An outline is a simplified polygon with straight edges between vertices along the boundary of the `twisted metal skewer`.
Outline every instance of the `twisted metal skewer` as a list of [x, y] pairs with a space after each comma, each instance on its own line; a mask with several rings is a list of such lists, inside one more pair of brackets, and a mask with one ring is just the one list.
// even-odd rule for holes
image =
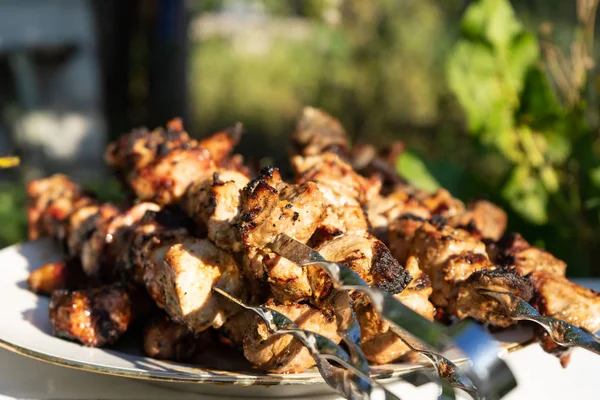
[[324, 269], [332, 279], [335, 289], [339, 290], [364, 292], [370, 298], [373, 306], [383, 318], [387, 320], [396, 331], [407, 332], [401, 337], [411, 337], [416, 342], [420, 341], [439, 351], [456, 344], [469, 359], [471, 365], [466, 365], [465, 372], [469, 379], [463, 376], [461, 371], [456, 368], [443, 369], [441, 364], [433, 363], [441, 377], [454, 387], [466, 388], [469, 393], [477, 392], [484, 399], [498, 399], [517, 385], [508, 367], [498, 356], [500, 350], [496, 343], [481, 327], [469, 322], [461, 323], [451, 335], [443, 325], [428, 320], [404, 305], [391, 294], [380, 289], [368, 286], [356, 272], [341, 264], [326, 261], [318, 252], [298, 241], [284, 234], [280, 234], [269, 246], [272, 251], [302, 266], [315, 265]]
[[[263, 320], [270, 334], [290, 334], [302, 342], [314, 359], [321, 375], [329, 386], [348, 399], [369, 399], [372, 393], [363, 391], [360, 386], [356, 388], [349, 384], [346, 372], [350, 371], [385, 393], [386, 400], [399, 400], [399, 398], [369, 376], [365, 374], [353, 364], [347, 352], [331, 340], [319, 334], [301, 329], [291, 320], [283, 314], [265, 307], [257, 306], [250, 306], [219, 288], [215, 287], [213, 290], [242, 307], [255, 313]], [[327, 360], [332, 360], [342, 365], [346, 370], [331, 365]]]
[[557, 344], [567, 347], [580, 347], [600, 355], [600, 338], [592, 333], [567, 322], [556, 318], [541, 315], [534, 307], [520, 298], [508, 292], [500, 292], [484, 289], [478, 289], [483, 293], [499, 301], [511, 318], [516, 321], [531, 321], [541, 326]]

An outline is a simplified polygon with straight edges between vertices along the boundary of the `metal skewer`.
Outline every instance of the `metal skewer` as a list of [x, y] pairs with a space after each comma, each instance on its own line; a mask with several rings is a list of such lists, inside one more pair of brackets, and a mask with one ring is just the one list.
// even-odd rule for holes
[[483, 289], [478, 289], [483, 293], [499, 301], [513, 320], [518, 321], [531, 321], [541, 326], [557, 344], [567, 347], [580, 347], [600, 355], [600, 338], [592, 333], [585, 330], [560, 319], [542, 315], [533, 307], [528, 303], [513, 294], [506, 292], [500, 292]]
[[498, 356], [500, 350], [496, 343], [481, 327], [469, 322], [462, 323], [451, 335], [443, 325], [428, 320], [404, 305], [389, 293], [369, 286], [351, 269], [341, 264], [326, 261], [318, 252], [298, 241], [284, 234], [280, 234], [269, 246], [271, 250], [301, 266], [314, 265], [321, 267], [329, 274], [337, 290], [360, 291], [369, 296], [374, 307], [397, 331], [406, 331], [405, 337], [411, 335], [415, 342], [421, 341], [438, 352], [456, 344], [471, 362], [464, 371], [476, 388], [468, 384], [468, 380], [462, 377], [459, 369], [453, 369], [453, 375], [449, 375], [439, 364], [433, 363], [441, 377], [453, 385], [467, 387], [469, 392], [476, 391], [482, 397], [488, 399], [498, 399], [517, 385], [508, 367]]
[[[219, 288], [215, 287], [213, 290], [242, 307], [255, 313], [263, 320], [270, 334], [290, 334], [297, 338], [308, 350], [315, 361], [319, 371], [328, 385], [342, 395], [349, 399], [369, 399], [371, 393], [363, 391], [360, 386], [355, 388], [348, 384], [347, 373], [350, 371], [385, 393], [385, 398], [391, 400], [398, 400], [400, 399], [354, 365], [349, 354], [333, 341], [319, 334], [301, 329], [291, 320], [284, 315], [276, 311], [265, 307], [255, 306], [250, 306]], [[332, 365], [326, 360], [332, 360], [344, 366], [346, 370]]]

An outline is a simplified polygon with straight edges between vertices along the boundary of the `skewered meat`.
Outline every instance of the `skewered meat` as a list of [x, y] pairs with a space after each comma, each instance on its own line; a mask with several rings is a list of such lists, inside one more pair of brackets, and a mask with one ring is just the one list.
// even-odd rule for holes
[[[380, 317], [370, 304], [359, 304], [356, 309], [357, 318], [361, 329], [362, 349], [369, 361], [379, 364], [384, 364], [392, 362], [400, 358], [404, 360], [416, 358], [417, 354], [411, 352], [407, 345], [391, 330], [388, 323]], [[436, 310], [428, 299], [432, 292], [428, 276], [419, 269], [417, 259], [412, 256], [407, 263], [405, 269], [413, 278], [406, 288], [395, 296], [402, 303], [426, 318], [432, 321]]]
[[[324, 217], [325, 206], [323, 195], [313, 181], [298, 185], [287, 185], [281, 181], [277, 170], [268, 169], [262, 172], [259, 178], [249, 183], [243, 190], [239, 227], [240, 232], [245, 251], [243, 264], [246, 277], [250, 280], [253, 294], [260, 292], [262, 284], [265, 280], [263, 258], [270, 253], [265, 246], [274, 240], [279, 233], [284, 233], [304, 243], [308, 241]], [[269, 270], [274, 273], [280, 270], [271, 262]], [[271, 275], [271, 284], [278, 282], [280, 277]], [[290, 280], [286, 273], [284, 280]]]
[[51, 236], [60, 240], [64, 239], [65, 234], [62, 224], [69, 216], [73, 211], [83, 206], [94, 202], [93, 198], [86, 194], [78, 185], [74, 183], [67, 177], [61, 174], [56, 174], [48, 178], [35, 180], [28, 184], [26, 190], [28, 197], [28, 207], [27, 212], [28, 216], [29, 238], [33, 240], [45, 235]]
[[231, 302], [218, 296], [213, 295], [212, 287], [218, 287], [239, 298], [245, 298], [245, 285], [242, 274], [231, 254], [220, 249], [206, 239], [187, 239], [180, 243], [171, 246], [165, 254], [165, 276], [163, 285], [165, 294], [165, 309], [174, 322], [183, 323], [196, 332], [200, 332], [212, 326], [216, 328], [222, 326], [228, 316], [234, 312]]
[[239, 123], [228, 129], [218, 132], [198, 141], [198, 147], [207, 150], [210, 154], [215, 164], [221, 167], [223, 163], [226, 163], [229, 155], [242, 138], [243, 132], [243, 125]]
[[[386, 290], [393, 294], [399, 293], [407, 286], [411, 279], [410, 274], [392, 257], [390, 252], [384, 244], [373, 236], [364, 237], [362, 236], [344, 235], [323, 244], [315, 249], [326, 259], [333, 262], [338, 262], [345, 265], [358, 273], [367, 284]], [[308, 275], [315, 304], [321, 304], [332, 292], [333, 284], [325, 271], [318, 266], [308, 266]]]
[[[270, 335], [263, 321], [256, 317], [254, 321], [248, 328], [243, 341], [243, 347], [245, 358], [257, 367], [272, 373], [286, 373], [301, 372], [315, 363], [307, 349], [297, 340], [290, 335]], [[337, 332], [338, 328], [334, 316], [305, 304], [277, 305], [267, 303], [266, 306], [285, 315], [293, 321], [302, 329], [321, 334], [339, 344], [341, 339]]]
[[63, 261], [48, 263], [31, 272], [28, 277], [27, 281], [29, 289], [36, 293], [50, 296], [53, 291], [63, 289], [73, 289], [78, 288], [84, 284], [86, 280], [79, 264], [73, 260]]
[[192, 184], [187, 190], [182, 202], [182, 206], [186, 213], [198, 223], [206, 226], [208, 237], [219, 247], [228, 251], [240, 251], [242, 247], [235, 225], [238, 221], [241, 196], [241, 190], [249, 183], [249, 179], [238, 171], [226, 171], [215, 172], [212, 178], [198, 181]]
[[504, 233], [507, 223], [507, 216], [504, 211], [494, 204], [485, 200], [479, 200], [469, 204], [465, 212], [450, 219], [448, 223], [453, 226], [462, 227], [471, 227], [483, 238], [489, 238], [497, 241]]
[[164, 308], [165, 295], [163, 286], [165, 269], [164, 260], [168, 249], [173, 245], [180, 242], [190, 235], [184, 227], [174, 227], [166, 226], [160, 222], [162, 213], [147, 212], [135, 229], [126, 247], [128, 251], [124, 252], [118, 262], [119, 274], [129, 281], [145, 286], [151, 297], [160, 308]]
[[415, 232], [411, 247], [410, 254], [416, 256], [419, 261], [419, 265], [424, 272], [429, 275], [432, 282], [433, 291], [432, 300], [437, 306], [446, 306], [449, 300], [447, 296], [451, 294], [453, 285], [465, 279], [473, 272], [482, 268], [489, 267], [490, 263], [487, 257], [485, 245], [480, 241], [474, 238], [465, 231], [444, 225], [439, 227], [425, 221]]
[[199, 353], [203, 350], [210, 347], [212, 343], [210, 332], [206, 331], [198, 335], [194, 334], [186, 326], [173, 322], [165, 315], [151, 319], [144, 328], [143, 337], [143, 350], [146, 355], [153, 358], [165, 360], [172, 360], [182, 362], [192, 360]]
[[315, 247], [323, 243], [343, 234], [358, 235], [366, 235], [369, 225], [366, 214], [361, 206], [339, 206], [341, 207], [327, 206], [325, 217], [316, 230], [310, 241], [311, 246]]
[[217, 170], [209, 152], [203, 149], [195, 149], [176, 149], [157, 159], [136, 172], [130, 183], [133, 190], [138, 198], [145, 201], [152, 201], [162, 205], [172, 204], [180, 200], [190, 184], [198, 180], [211, 176]]
[[405, 214], [402, 215], [391, 223], [388, 228], [387, 240], [393, 256], [401, 263], [407, 262], [411, 250], [416, 231], [426, 222], [426, 219], [412, 214]]
[[446, 218], [454, 217], [463, 214], [465, 211], [465, 206], [463, 202], [455, 198], [445, 189], [438, 189], [436, 192], [421, 199], [422, 204], [433, 214]]
[[544, 271], [563, 276], [565, 275], [566, 267], [566, 263], [556, 258], [548, 252], [530, 245], [520, 234], [510, 234], [505, 236], [496, 243], [491, 242], [488, 246], [488, 251], [493, 259], [500, 265], [509, 265], [514, 267], [520, 275], [527, 275], [535, 271]]
[[299, 119], [294, 132], [291, 136], [292, 144], [295, 152], [303, 156], [319, 155], [327, 151], [345, 154], [348, 152], [348, 139], [345, 131], [339, 122], [321, 110], [310, 107], [305, 107]]
[[118, 287], [102, 287], [91, 289], [71, 292], [64, 290], [55, 291], [52, 295], [49, 308], [50, 321], [55, 335], [79, 342], [87, 346], [99, 347], [116, 342], [125, 332], [129, 326], [132, 318], [131, 301], [128, 292]]
[[378, 179], [370, 181], [353, 171], [351, 165], [344, 161], [336, 154], [329, 152], [323, 154], [306, 157], [294, 156], [291, 161], [297, 176], [297, 183], [301, 184], [310, 181], [316, 182], [319, 188], [323, 193], [328, 204], [335, 206], [361, 205], [365, 203], [379, 191], [380, 187]]
[[[570, 281], [564, 277], [550, 271], [538, 270], [531, 273], [531, 280], [536, 291], [532, 303], [541, 314], [557, 318], [592, 332], [600, 331], [600, 294], [590, 289], [585, 288]], [[567, 349], [558, 345], [543, 332], [540, 339], [541, 346], [548, 352], [562, 355]]]
[[500, 327], [507, 327], [513, 324], [512, 319], [506, 316], [503, 306], [495, 299], [479, 292], [479, 289], [510, 293], [528, 302], [533, 296], [533, 289], [529, 279], [524, 278], [518, 274], [515, 270], [508, 268], [497, 268], [493, 270], [489, 269], [483, 269], [475, 272], [465, 281], [461, 283], [459, 288], [456, 303], [456, 313], [459, 318], [463, 318], [470, 317], [482, 322], [487, 322]]
[[172, 119], [167, 126], [167, 130], [158, 128], [151, 132], [145, 128], [135, 129], [131, 132], [122, 136], [116, 141], [109, 144], [105, 152], [105, 160], [107, 164], [125, 176], [132, 171], [140, 170], [152, 162], [161, 154], [165, 154], [174, 149], [184, 147], [191, 148], [196, 146], [197, 142], [190, 138], [188, 134], [183, 129], [182, 123], [180, 119]]
[[401, 216], [407, 214], [413, 215], [421, 218], [428, 219], [431, 217], [430, 211], [424, 206], [411, 194], [403, 190], [397, 190], [384, 197], [379, 195], [370, 200], [366, 206], [369, 222], [375, 235], [382, 240], [389, 243], [388, 233], [394, 222]]

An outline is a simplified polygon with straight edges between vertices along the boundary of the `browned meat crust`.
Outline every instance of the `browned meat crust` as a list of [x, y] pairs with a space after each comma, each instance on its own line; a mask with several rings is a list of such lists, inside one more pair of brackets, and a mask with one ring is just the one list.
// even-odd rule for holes
[[[269, 334], [263, 321], [256, 317], [254, 321], [248, 328], [245, 334], [243, 342], [244, 355], [254, 366], [273, 373], [287, 373], [300, 372], [315, 364], [307, 349], [298, 341], [290, 335], [273, 335]], [[320, 334], [338, 343], [341, 339], [337, 332], [338, 328], [334, 317], [322, 311], [305, 304], [293, 304], [284, 306], [271, 304], [267, 304], [268, 307], [282, 313], [296, 323], [300, 328]]]
[[27, 281], [29, 289], [36, 293], [50, 296], [53, 291], [63, 289], [75, 289], [84, 286], [87, 280], [78, 262], [74, 259], [70, 259], [46, 264], [31, 272], [28, 277]]
[[483, 289], [501, 292], [506, 292], [518, 297], [526, 301], [532, 300], [533, 292], [533, 288], [530, 280], [519, 275], [515, 270], [507, 268], [498, 268], [494, 270], [483, 269], [473, 273], [465, 282], [460, 285], [456, 302], [456, 314], [461, 318], [470, 317], [482, 322], [488, 322], [496, 326], [507, 327], [513, 324], [512, 319], [506, 316], [503, 306], [496, 300], [479, 292], [479, 289]]
[[158, 359], [178, 361], [181, 362], [190, 361], [203, 350], [211, 347], [214, 343], [210, 332], [206, 331], [197, 335], [192, 332], [184, 325], [174, 323], [165, 315], [149, 320], [144, 328], [143, 337], [143, 349], [145, 354], [150, 357]]
[[55, 335], [79, 342], [87, 346], [98, 347], [114, 343], [124, 334], [131, 322], [132, 314], [130, 297], [126, 291], [117, 287], [102, 287], [98, 288], [71, 292], [64, 290], [59, 290], [52, 293], [49, 309], [50, 321]]

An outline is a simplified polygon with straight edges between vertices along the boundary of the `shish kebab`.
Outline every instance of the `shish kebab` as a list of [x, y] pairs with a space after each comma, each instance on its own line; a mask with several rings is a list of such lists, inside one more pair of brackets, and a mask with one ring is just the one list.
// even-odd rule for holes
[[[335, 228], [336, 223], [339, 225], [340, 221], [345, 225], [349, 225], [348, 221], [349, 222], [355, 222], [362, 223], [364, 216], [364, 213], [361, 218], [362, 211], [360, 207], [357, 207], [356, 202], [349, 201], [344, 199], [344, 203], [340, 204], [340, 207], [327, 210], [327, 224], [321, 224], [319, 231], [326, 234], [333, 231], [336, 233], [340, 231], [345, 232], [351, 232], [351, 228], [346, 228], [345, 231], [339, 228]], [[149, 186], [148, 182], [149, 176], [151, 177], [153, 173], [148, 173], [134, 173], [132, 180], [137, 179], [136, 184], [131, 183], [137, 193], [142, 193], [141, 198], [144, 198], [143, 194], [149, 187], [152, 189], [161, 189], [161, 180], [159, 179], [154, 181], [159, 183], [159, 185], [152, 186], [152, 185]], [[354, 181], [351, 186], [350, 184], [350, 189], [359, 194], [358, 196], [354, 196], [355, 198], [357, 197], [360, 199], [362, 194], [362, 202], [359, 200], [358, 202], [360, 206], [367, 200], [367, 210], [370, 210], [372, 208], [370, 202], [374, 202], [368, 197], [369, 191], [369, 185], [361, 185], [365, 180], [362, 183], [360, 179], [356, 179], [357, 185]], [[170, 202], [170, 197], [177, 198], [179, 188], [184, 185], [178, 185], [176, 179], [174, 183], [167, 180], [162, 180], [163, 184], [165, 182], [169, 182], [166, 186], [172, 185], [172, 188], [168, 188], [162, 191], [158, 190], [159, 194], [155, 199], [162, 202]], [[254, 275], [259, 275], [257, 280], [260, 284], [261, 280], [260, 274], [262, 273], [267, 275], [270, 286], [275, 288], [273, 291], [274, 294], [277, 290], [278, 286], [281, 287], [281, 285], [277, 285], [277, 276], [276, 274], [282, 272], [277, 270], [277, 268], [262, 268], [258, 267], [253, 270], [258, 272]], [[312, 174], [306, 174], [308, 175], [321, 184], [320, 190], [322, 191], [322, 187], [324, 186], [327, 193], [327, 182], [335, 183], [335, 179], [328, 179], [327, 174], [323, 174], [318, 168], [316, 169], [313, 168]], [[245, 250], [251, 246], [246, 246], [243, 257], [247, 260], [243, 263], [248, 266], [247, 270], [253, 271], [251, 266], [255, 266], [258, 264], [256, 259], [261, 257], [265, 259], [264, 255], [252, 255], [252, 250]], [[403, 196], [414, 202], [415, 198], [419, 200], [418, 203], [428, 205], [428, 203], [435, 203], [435, 196], [431, 196], [434, 198], [427, 198], [419, 199], [420, 193], [415, 195], [409, 192], [410, 196]], [[332, 165], [334, 166], [337, 161], [336, 157], [329, 154], [328, 153], [327, 157], [322, 157], [321, 161], [318, 159], [315, 161], [324, 163], [328, 166]], [[430, 209], [433, 207], [424, 207], [420, 206], [416, 208], [423, 213], [429, 210], [430, 213], [437, 214], [441, 214], [436, 211], [442, 210], [446, 207], [447, 210], [451, 208], [446, 206], [440, 207], [438, 205], [435, 211]], [[334, 186], [334, 188], [329, 190], [330, 197], [332, 198], [330, 204], [338, 199], [343, 196], [331, 196], [332, 192], [334, 195], [338, 192], [345, 190], [346, 188], [342, 189], [336, 188], [334, 184], [329, 186]], [[159, 164], [161, 163], [155, 163], [154, 170], [160, 171], [161, 165], [164, 169], [167, 163]], [[315, 237], [310, 237], [310, 240], [317, 242], [321, 241], [318, 235], [312, 235]], [[271, 265], [277, 266], [281, 263], [280, 259], [275, 261], [273, 261]], [[316, 298], [315, 303], [319, 301], [318, 295], [320, 291], [316, 290], [317, 296], [310, 295]], [[284, 288], [283, 293], [280, 297], [286, 298], [284, 297], [289, 294], [285, 292], [287, 288]], [[454, 215], [450, 215], [450, 220], [454, 217], [460, 216], [459, 212]], [[215, 184], [214, 179], [210, 190], [212, 191], [216, 185]], [[308, 158], [311, 162], [316, 160], [314, 158], [310, 159], [311, 155], [303, 158]], [[437, 273], [432, 269], [433, 275], [437, 275], [438, 277], [442, 274]], [[307, 290], [302, 291], [301, 289], [299, 292], [306, 296]], [[388, 195], [383, 199], [388, 200], [392, 197], [392, 195]], [[271, 255], [267, 255], [267, 261], [272, 260]], [[318, 111], [313, 110], [308, 112], [314, 114]], [[369, 218], [371, 218], [371, 215], [376, 215], [376, 213], [369, 213]], [[410, 203], [411, 202], [406, 202], [401, 205], [405, 208], [406, 203]], [[390, 240], [390, 246], [394, 251], [394, 248], [391, 243], [391, 238]], [[141, 171], [147, 165], [141, 165]], [[215, 230], [215, 232], [223, 232], [223, 230]], [[292, 295], [296, 295], [297, 291], [293, 291]], [[298, 272], [301, 277], [303, 272]], [[339, 218], [339, 217], [340, 214], [345, 217]], [[338, 208], [341, 209], [342, 213], [338, 211]], [[470, 211], [475, 214], [476, 210]], [[410, 235], [403, 235], [406, 237], [410, 237]], [[342, 171], [342, 175], [347, 172]], [[331, 228], [331, 226], [335, 226], [333, 230]], [[205, 165], [209, 164], [211, 163], [206, 162]], [[347, 216], [355, 217], [353, 219]], [[252, 241], [252, 238], [249, 238], [250, 242]], [[397, 209], [400, 207], [392, 208], [393, 209]], [[397, 224], [401, 224], [401, 222], [397, 222]], [[392, 235], [388, 234], [388, 238]], [[264, 263], [262, 264], [268, 265], [268, 263]], [[441, 301], [437, 303], [441, 305]], [[325, 185], [321, 182], [326, 182]], [[391, 226], [389, 231], [392, 231]], [[142, 156], [141, 158], [143, 161], [144, 159]], [[446, 212], [447, 215], [451, 213]], [[204, 158], [201, 157], [203, 162]], [[254, 265], [252, 262], [249, 261], [254, 261]], [[304, 159], [299, 161], [305, 161]], [[275, 186], [275, 192], [277, 189]], [[365, 188], [366, 186], [366, 190], [362, 190]], [[403, 248], [400, 245], [399, 248]], [[402, 194], [401, 190], [399, 193]], [[346, 236], [345, 234], [341, 237]], [[138, 166], [140, 164], [135, 164]], [[337, 176], [339, 177], [339, 172]], [[156, 196], [155, 194], [151, 196]], [[453, 280], [448, 280], [451, 282]], [[356, 226], [356, 223], [353, 225]], [[264, 282], [264, 279], [261, 281]], [[302, 286], [299, 287], [302, 289]], [[323, 236], [322, 234], [319, 236]], [[334, 233], [334, 237], [336, 236]], [[401, 257], [397, 257], [401, 259]], [[301, 130], [298, 131], [302, 132]], [[277, 186], [277, 184], [274, 185]], [[149, 191], [152, 192], [152, 190]], [[213, 235], [214, 238], [214, 232]], [[302, 280], [299, 281], [302, 282]]]
[[[157, 304], [161, 305], [161, 296], [157, 296], [154, 290], [152, 289], [156, 286], [155, 284], [155, 280], [151, 280], [150, 282], [150, 286], [148, 286], [148, 287], [150, 294], [154, 294], [155, 299], [157, 302]], [[78, 242], [74, 241], [67, 240], [68, 248], [69, 248], [71, 253], [75, 253], [76, 251], [76, 246], [77, 245], [73, 244]], [[165, 298], [164, 302], [168, 307], [169, 301], [169, 296], [170, 292], [166, 290], [165, 294]], [[172, 311], [168, 313], [174, 318], [178, 318], [178, 316], [174, 315]], [[169, 256], [167, 252], [167, 256], [166, 260], [167, 264], [170, 264], [169, 260]], [[174, 245], [169, 249], [169, 253], [173, 251], [173, 247], [175, 247], [178, 245]], [[90, 200], [84, 202], [85, 204], [92, 203], [94, 201]], [[270, 170], [269, 175], [271, 179], [273, 174], [273, 173]], [[195, 328], [199, 330], [198, 325], [195, 325]], [[98, 221], [96, 221], [93, 225], [97, 225]], [[89, 268], [83, 268], [88, 272]], [[167, 277], [166, 281], [168, 282], [169, 281], [168, 276]], [[167, 307], [167, 312], [171, 309]], [[94, 263], [89, 263], [85, 263], [86, 265]], [[100, 222], [104, 219], [100, 218]], [[102, 213], [99, 213], [100, 216], [102, 216]], [[83, 261], [84, 260], [86, 259], [82, 257]], [[298, 219], [295, 216], [294, 219]], [[134, 274], [134, 276], [140, 274]], [[143, 275], [147, 275], [145, 272]], [[148, 281], [145, 282], [148, 284]], [[71, 219], [73, 218], [69, 218], [69, 220]], [[72, 234], [71, 237], [73, 237]], [[150, 268], [153, 269], [155, 268]]]

